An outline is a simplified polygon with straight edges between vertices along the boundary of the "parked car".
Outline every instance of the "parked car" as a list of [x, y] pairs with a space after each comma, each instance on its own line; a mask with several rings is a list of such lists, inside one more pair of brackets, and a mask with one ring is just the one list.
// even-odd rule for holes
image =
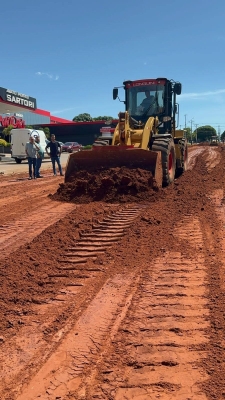
[[62, 147], [62, 152], [67, 152], [71, 153], [76, 151], [80, 151], [82, 147], [82, 145], [77, 142], [66, 142]]

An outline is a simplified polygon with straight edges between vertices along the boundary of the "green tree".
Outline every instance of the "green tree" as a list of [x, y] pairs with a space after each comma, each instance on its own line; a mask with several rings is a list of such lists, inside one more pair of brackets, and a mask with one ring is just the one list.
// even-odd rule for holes
[[114, 119], [113, 117], [109, 116], [102, 116], [94, 117], [92, 118], [90, 114], [86, 113], [82, 113], [84, 114], [80, 114], [74, 117], [73, 120], [75, 122], [92, 121], [105, 121]]
[[216, 136], [217, 134], [216, 130], [212, 126], [206, 125], [204, 126], [197, 127], [199, 128], [193, 132], [193, 136], [194, 134], [195, 138], [197, 133], [197, 138], [198, 142], [204, 142], [210, 140], [211, 136]]
[[49, 127], [44, 127], [44, 129], [43, 129], [47, 139], [50, 139], [50, 131]]
[[225, 139], [225, 131], [221, 134], [220, 138], [223, 142]]
[[92, 121], [93, 120], [90, 114], [86, 113], [82, 113], [84, 114], [80, 114], [74, 117], [73, 120], [73, 121], [78, 122], [88, 121]]
[[114, 118], [110, 116], [97, 116], [99, 117], [94, 117], [93, 119], [94, 121], [103, 120], [101, 121], [113, 120]]
[[4, 128], [2, 132], [2, 133], [5, 139], [6, 136], [8, 136], [10, 137], [11, 133], [11, 130], [14, 128], [12, 127], [14, 126], [10, 125], [9, 126]]
[[2, 146], [6, 147], [8, 143], [3, 139], [0, 138], [0, 146]]

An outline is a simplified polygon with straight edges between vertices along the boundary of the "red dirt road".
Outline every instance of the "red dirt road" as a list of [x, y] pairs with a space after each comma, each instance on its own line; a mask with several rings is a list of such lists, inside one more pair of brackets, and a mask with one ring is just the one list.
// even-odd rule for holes
[[189, 156], [189, 170], [169, 187], [158, 190], [149, 189], [148, 195], [136, 196], [133, 192], [109, 202], [84, 200], [69, 202], [63, 185], [59, 196], [55, 194], [63, 178], [48, 177], [36, 182], [7, 177], [0, 177], [1, 206], [0, 223], [0, 284], [1, 288], [0, 305], [0, 400], [132, 399], [173, 400], [219, 400], [225, 398], [225, 310], [224, 305], [225, 281], [224, 276], [225, 266], [224, 251], [225, 205], [224, 201], [225, 179], [225, 148], [192, 147]]

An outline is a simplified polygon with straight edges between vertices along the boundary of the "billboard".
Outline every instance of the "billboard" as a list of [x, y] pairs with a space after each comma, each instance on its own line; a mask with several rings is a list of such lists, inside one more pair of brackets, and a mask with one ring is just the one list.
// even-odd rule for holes
[[26, 108], [29, 110], [36, 110], [37, 106], [36, 99], [27, 95], [8, 89], [7, 89], [0, 87], [0, 97], [5, 103], [9, 104]]

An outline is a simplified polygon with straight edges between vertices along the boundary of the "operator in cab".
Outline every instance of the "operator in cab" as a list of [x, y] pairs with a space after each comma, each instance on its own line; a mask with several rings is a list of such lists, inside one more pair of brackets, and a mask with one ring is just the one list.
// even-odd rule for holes
[[155, 112], [156, 105], [155, 100], [155, 96], [151, 95], [149, 90], [145, 91], [145, 98], [141, 103], [138, 108], [138, 112], [141, 114], [145, 114], [143, 113], [149, 114], [147, 113], [154, 114]]

